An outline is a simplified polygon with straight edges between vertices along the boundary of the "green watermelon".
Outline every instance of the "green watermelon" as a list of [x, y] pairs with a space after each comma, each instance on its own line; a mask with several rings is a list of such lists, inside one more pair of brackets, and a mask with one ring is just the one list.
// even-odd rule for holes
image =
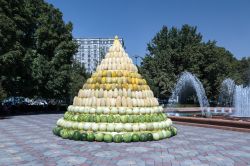
[[69, 113], [67, 111], [64, 115], [64, 117], [66, 120], [69, 116]]
[[118, 116], [114, 116], [114, 122], [116, 123], [120, 123], [121, 121], [119, 114]]
[[151, 122], [150, 116], [149, 115], [145, 115], [145, 121], [147, 122]]
[[96, 122], [96, 120], [97, 116], [93, 116], [93, 122], [97, 123]]
[[108, 123], [113, 123], [114, 122], [114, 118], [113, 115], [109, 115], [107, 118]]
[[83, 141], [87, 141], [87, 134], [86, 133], [82, 133], [81, 136], [81, 140]]
[[73, 138], [74, 134], [74, 130], [69, 130], [68, 133], [68, 139], [74, 140], [74, 136]]
[[163, 133], [160, 131], [158, 131], [159, 137], [161, 139], [165, 138], [164, 137]]
[[172, 134], [172, 132], [168, 130], [166, 130], [166, 138], [170, 138]]
[[101, 122], [107, 122], [107, 117], [105, 116], [101, 116]]
[[153, 136], [152, 133], [148, 133], [147, 135], [147, 139], [148, 141], [152, 141], [153, 140]]
[[143, 133], [141, 133], [140, 136], [140, 141], [145, 142], [147, 141], [147, 134]]
[[121, 134], [116, 134], [115, 136], [114, 134], [113, 140], [114, 142], [119, 143], [123, 141], [122, 136]]
[[103, 139], [104, 141], [105, 142], [110, 143], [108, 142], [112, 142], [113, 138], [111, 134], [105, 134]]
[[94, 116], [93, 115], [89, 115], [88, 120], [88, 122], [94, 122]]
[[93, 142], [95, 139], [95, 137], [93, 133], [88, 133], [87, 136], [87, 141]]
[[60, 129], [60, 136], [65, 139], [67, 139], [69, 137], [68, 132], [66, 129], [62, 129], [61, 131]]
[[73, 135], [73, 139], [76, 140], [81, 140], [82, 138], [81, 139], [82, 136], [80, 132], [79, 131], [75, 131]]
[[140, 115], [139, 118], [139, 122], [144, 123], [145, 121], [145, 116], [144, 115]]
[[58, 136], [60, 135], [60, 131], [62, 130], [62, 127], [58, 127], [58, 126], [54, 128], [53, 129], [53, 133]]
[[121, 115], [121, 122], [123, 123], [127, 123], [128, 121], [128, 116], [127, 115], [123, 115], [122, 117]]
[[78, 117], [78, 115], [74, 115], [73, 117], [73, 121], [77, 121]]
[[133, 116], [133, 121], [134, 123], [138, 123], [139, 121], [139, 116], [135, 115], [131, 115]]
[[124, 134], [122, 135], [124, 142], [128, 143], [131, 142], [132, 138], [131, 134], [129, 133]]
[[104, 135], [103, 133], [98, 133], [96, 134], [95, 135], [95, 140], [99, 142], [103, 141]]
[[86, 122], [88, 122], [88, 115], [84, 115], [83, 117], [83, 121]]
[[156, 133], [153, 133], [153, 140], [157, 140], [156, 141], [160, 140], [160, 136], [158, 132], [154, 132]]
[[128, 116], [128, 123], [133, 123], [133, 117], [132, 116]]
[[84, 120], [84, 115], [80, 115], [79, 118], [82, 123]]
[[140, 138], [138, 134], [133, 134], [132, 136], [132, 140], [133, 142], [137, 142], [141, 139]]
[[97, 115], [96, 118], [96, 123], [102, 122], [101, 121], [101, 119], [99, 115]]
[[170, 130], [171, 129], [172, 136], [178, 135], [177, 134], [177, 129], [175, 127], [171, 126]]

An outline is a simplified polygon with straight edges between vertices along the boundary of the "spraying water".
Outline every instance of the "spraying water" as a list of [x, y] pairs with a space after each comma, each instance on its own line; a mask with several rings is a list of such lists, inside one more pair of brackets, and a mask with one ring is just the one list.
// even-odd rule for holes
[[199, 104], [201, 108], [203, 115], [206, 108], [206, 111], [208, 106], [209, 108], [209, 105], [206, 94], [204, 88], [202, 84], [196, 76], [188, 72], [183, 72], [178, 80], [174, 90], [173, 90], [171, 98], [170, 97], [169, 102], [171, 107], [174, 103], [178, 102], [178, 97], [181, 93], [181, 92], [187, 88], [190, 88], [190, 85], [195, 90], [197, 98], [198, 98]]
[[221, 83], [220, 94], [219, 96], [221, 105], [224, 106], [232, 106], [233, 104], [233, 99], [235, 87], [235, 83], [233, 79], [228, 78], [226, 79]]
[[239, 86], [235, 86], [234, 98], [234, 102], [235, 112], [234, 111], [233, 116], [242, 117], [250, 117], [250, 87], [243, 87], [243, 85], [237, 85]]

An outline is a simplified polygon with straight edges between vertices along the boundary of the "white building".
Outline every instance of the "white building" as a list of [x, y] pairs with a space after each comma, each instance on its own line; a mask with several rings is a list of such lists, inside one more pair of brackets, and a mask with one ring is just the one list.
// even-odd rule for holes
[[[80, 62], [81, 65], [85, 65], [85, 67], [86, 71], [91, 73], [95, 70], [97, 66], [101, 61], [104, 57], [109, 48], [113, 43], [114, 39], [112, 38], [75, 38], [76, 41], [79, 46], [78, 48], [78, 52], [73, 56], [76, 61]], [[124, 46], [124, 42], [123, 39], [119, 39], [122, 45]]]

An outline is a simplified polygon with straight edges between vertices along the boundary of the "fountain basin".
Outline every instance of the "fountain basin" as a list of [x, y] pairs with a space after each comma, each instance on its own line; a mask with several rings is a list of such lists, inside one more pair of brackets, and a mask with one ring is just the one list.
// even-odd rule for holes
[[250, 119], [248, 118], [244, 118], [244, 120], [240, 118], [235, 118], [229, 117], [226, 119], [224, 119], [228, 117], [217, 117], [210, 118], [192, 117], [184, 117], [170, 116], [170, 117], [175, 123], [180, 124], [198, 126], [213, 128], [216, 128], [228, 130], [241, 131], [246, 132], [250, 132]]

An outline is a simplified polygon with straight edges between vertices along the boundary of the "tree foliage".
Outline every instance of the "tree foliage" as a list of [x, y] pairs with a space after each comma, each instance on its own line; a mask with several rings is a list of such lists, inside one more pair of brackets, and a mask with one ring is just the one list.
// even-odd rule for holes
[[204, 42], [201, 34], [197, 32], [197, 28], [188, 25], [184, 25], [179, 29], [175, 27], [169, 28], [165, 26], [159, 31], [148, 45], [147, 47], [148, 53], [143, 60], [141, 66], [140, 71], [147, 80], [154, 92], [156, 96], [162, 98], [169, 97], [179, 75], [182, 71], [188, 71], [196, 75], [200, 79], [204, 86], [207, 94], [209, 98], [217, 97], [221, 82], [227, 77], [231, 77], [239, 82], [242, 80], [236, 71], [237, 61], [229, 51], [222, 47], [217, 46], [215, 41]]
[[69, 95], [72, 82], [71, 73], [75, 72], [74, 65], [72, 65], [72, 56], [77, 50], [77, 45], [72, 38], [72, 22], [64, 23], [61, 12], [57, 9], [42, 0], [0, 0], [0, 70], [2, 86], [8, 95], [17, 95], [31, 97], [35, 96], [40, 97], [60, 99], [64, 99]]

